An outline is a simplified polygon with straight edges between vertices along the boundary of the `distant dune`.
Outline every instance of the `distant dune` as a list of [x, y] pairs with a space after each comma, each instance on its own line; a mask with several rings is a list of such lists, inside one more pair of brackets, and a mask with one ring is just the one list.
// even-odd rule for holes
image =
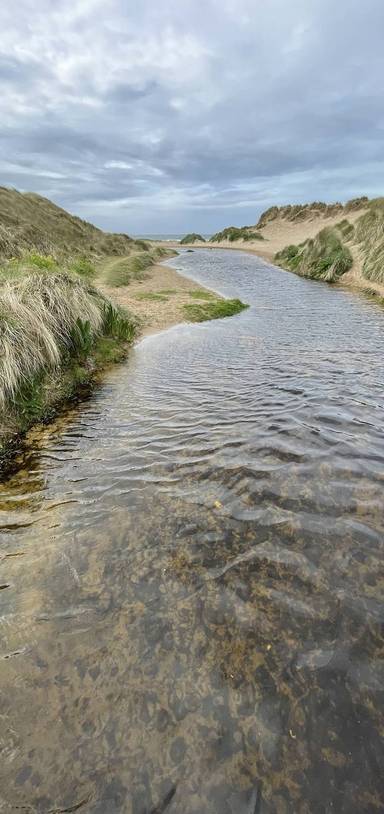
[[230, 227], [213, 236], [205, 246], [247, 250], [290, 271], [309, 278], [358, 286], [384, 296], [384, 198], [369, 200], [366, 196], [349, 201], [345, 204], [316, 202], [309, 204], [272, 207], [262, 214], [257, 224], [243, 227]]

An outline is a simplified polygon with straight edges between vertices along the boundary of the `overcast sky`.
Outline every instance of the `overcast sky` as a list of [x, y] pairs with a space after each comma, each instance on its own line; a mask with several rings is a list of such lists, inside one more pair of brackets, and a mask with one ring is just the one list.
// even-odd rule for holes
[[135, 234], [157, 232], [211, 231], [232, 224], [254, 224], [260, 212], [272, 204], [322, 199], [332, 201], [362, 194], [384, 195], [383, 160], [384, 112], [384, 0], [124, 0], [2, 0], [0, 11], [1, 142], [0, 165], [1, 184], [44, 194], [71, 211], [106, 228]]

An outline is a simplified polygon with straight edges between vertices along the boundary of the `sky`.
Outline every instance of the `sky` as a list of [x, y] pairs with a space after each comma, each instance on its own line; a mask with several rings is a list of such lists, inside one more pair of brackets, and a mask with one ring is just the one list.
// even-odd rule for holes
[[3, 0], [0, 9], [0, 184], [42, 194], [72, 212], [106, 229], [134, 234], [199, 232], [209, 233], [229, 225], [255, 224], [261, 212], [271, 205], [322, 200], [345, 200], [360, 195], [383, 196], [384, 76], [384, 0], [242, 0], [61, 0]]

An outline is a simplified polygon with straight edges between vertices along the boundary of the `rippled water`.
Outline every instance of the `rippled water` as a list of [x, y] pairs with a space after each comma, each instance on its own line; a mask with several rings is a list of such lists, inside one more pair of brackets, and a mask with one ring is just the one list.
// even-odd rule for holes
[[0, 811], [166, 814], [358, 814], [384, 811], [383, 767], [383, 653], [384, 310], [358, 295], [300, 279], [241, 253], [198, 251], [175, 258], [171, 264], [224, 294], [240, 296], [252, 307], [235, 318], [199, 325], [179, 327], [142, 341], [93, 398], [55, 425], [35, 435], [19, 471], [4, 484], [1, 508]]

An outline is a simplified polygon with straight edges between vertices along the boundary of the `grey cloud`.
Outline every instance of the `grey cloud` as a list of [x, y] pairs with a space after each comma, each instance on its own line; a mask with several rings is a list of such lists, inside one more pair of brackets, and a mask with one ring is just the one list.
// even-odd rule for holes
[[325, 198], [331, 200], [381, 192], [384, 119], [382, 101], [384, 8], [381, 0], [371, 0], [363, 6], [356, 0], [342, 0], [337, 4], [328, 0], [271, 0], [267, 5], [248, 0], [185, 0], [180, 5], [168, 0], [154, 7], [150, 0], [143, 0], [139, 11], [127, 10], [123, 0], [84, 0], [71, 15], [64, 0], [38, 0], [36, 13], [30, 15], [30, 0], [22, 0], [10, 10], [0, 10], [0, 23], [5, 34], [0, 61], [0, 76], [6, 91], [0, 101], [3, 128], [0, 137], [1, 154], [8, 159], [2, 168], [2, 183], [33, 189], [105, 227], [137, 232], [185, 230], [209, 231], [233, 223], [255, 222], [261, 210], [272, 203]]

